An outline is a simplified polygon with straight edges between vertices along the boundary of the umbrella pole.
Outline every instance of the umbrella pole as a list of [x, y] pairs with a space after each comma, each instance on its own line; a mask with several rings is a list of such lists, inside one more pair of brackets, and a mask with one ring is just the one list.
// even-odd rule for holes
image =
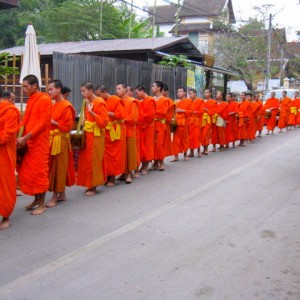
[[[21, 89], [20, 94], [20, 106], [21, 118], [23, 118], [23, 97], [24, 99], [23, 90], [23, 85], [21, 82], [20, 89]], [[23, 53], [21, 56], [21, 68], [22, 70], [23, 62]]]

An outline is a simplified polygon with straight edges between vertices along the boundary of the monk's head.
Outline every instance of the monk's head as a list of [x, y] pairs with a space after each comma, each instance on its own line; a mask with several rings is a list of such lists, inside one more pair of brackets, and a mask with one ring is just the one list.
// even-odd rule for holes
[[11, 103], [15, 103], [15, 94], [12, 92], [8, 90], [4, 90], [2, 94], [2, 98], [7, 101]]
[[127, 95], [127, 85], [123, 83], [120, 83], [116, 85], [116, 95], [121, 98], [125, 98]]
[[97, 97], [100, 97], [104, 99], [105, 100], [110, 96], [108, 92], [108, 90], [106, 86], [104, 85], [98, 85], [95, 90], [95, 93]]
[[68, 99], [69, 95], [72, 91], [69, 87], [63, 86], [62, 93], [64, 99]]
[[135, 93], [136, 93], [138, 99], [143, 99], [146, 95], [147, 97], [146, 91], [145, 93], [145, 89], [142, 85], [138, 85], [135, 89]]
[[48, 86], [48, 93], [53, 100], [57, 100], [62, 97], [62, 92], [63, 86], [61, 81], [59, 80], [51, 80]]
[[187, 97], [186, 96], [187, 92], [185, 87], [180, 87], [179, 89], [178, 87], [177, 94], [177, 95], [179, 99], [183, 99]]
[[196, 89], [190, 89], [188, 93], [189, 94], [189, 98], [193, 100], [195, 100], [197, 97], [197, 93]]
[[93, 84], [89, 81], [85, 81], [85, 82], [81, 84], [81, 94], [84, 98], [85, 99], [89, 99], [93, 97], [94, 95], [94, 89]]
[[240, 95], [241, 101], [245, 101], [246, 99], [246, 93], [244, 92], [243, 91]]
[[295, 99], [299, 97], [299, 92], [297, 91], [295, 92], [294, 93], [294, 97]]
[[271, 98], [275, 98], [275, 92], [271, 92], [270, 96]]
[[252, 96], [254, 95], [250, 92], [247, 92], [246, 95], [246, 100], [251, 101], [252, 101]]
[[129, 97], [133, 97], [134, 95], [134, 91], [132, 87], [133, 86], [127, 86], [127, 94]]
[[205, 99], [211, 99], [212, 93], [209, 89], [206, 89], [204, 93]]
[[163, 86], [163, 82], [159, 81], [155, 81], [152, 85], [151, 90], [154, 95], [160, 94], [162, 92]]
[[169, 95], [169, 89], [167, 84], [163, 84], [162, 93], [162, 94], [164, 97], [168, 97]]
[[28, 75], [23, 78], [23, 91], [25, 95], [29, 97], [34, 94], [38, 92], [39, 88], [39, 82], [38, 78], [34, 75]]
[[233, 101], [232, 93], [227, 93], [226, 98], [226, 100], [228, 103]]
[[223, 93], [221, 91], [217, 91], [216, 98], [217, 101], [222, 101], [223, 99]]

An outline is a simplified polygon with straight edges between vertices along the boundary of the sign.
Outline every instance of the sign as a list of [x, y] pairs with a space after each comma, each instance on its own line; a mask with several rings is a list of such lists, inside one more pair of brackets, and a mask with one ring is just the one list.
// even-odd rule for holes
[[191, 89], [194, 89], [195, 87], [195, 71], [193, 70], [188, 69], [187, 72], [187, 87]]

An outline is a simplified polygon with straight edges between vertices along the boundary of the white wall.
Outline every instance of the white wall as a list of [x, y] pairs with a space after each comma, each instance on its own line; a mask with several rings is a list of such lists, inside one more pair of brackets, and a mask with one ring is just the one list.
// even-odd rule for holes
[[207, 19], [206, 18], [196, 17], [184, 17], [183, 19], [183, 16], [180, 20], [180, 23], [207, 23], [211, 21]]
[[159, 26], [160, 32], [164, 32], [164, 36], [167, 37], [172, 37], [172, 34], [168, 32], [173, 28], [175, 24], [160, 24]]

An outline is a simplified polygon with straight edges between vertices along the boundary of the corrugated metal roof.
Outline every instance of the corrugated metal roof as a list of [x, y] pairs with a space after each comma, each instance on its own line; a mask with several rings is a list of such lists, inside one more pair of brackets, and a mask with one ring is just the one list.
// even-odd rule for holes
[[[155, 12], [156, 17], [155, 20], [155, 24], [159, 24], [170, 23], [172, 24], [175, 23], [176, 19], [176, 14], [177, 10], [176, 6], [172, 5], [163, 5], [161, 6], [157, 6]], [[154, 11], [154, 7], [150, 7], [149, 10], [152, 14]], [[152, 19], [153, 17], [154, 16], [150, 14], [150, 18]]]
[[[59, 43], [38, 44], [39, 53], [44, 56], [51, 56], [53, 52], [70, 53], [68, 54], [87, 53], [125, 52], [140, 51], [157, 51], [171, 46], [180, 43], [188, 43], [192, 45], [192, 43], [187, 36], [183, 36], [179, 37], [169, 37], [153, 38], [131, 39], [98, 40], [88, 41], [67, 42]], [[24, 53], [24, 46], [17, 47], [11, 48], [1, 50], [0, 53], [4, 52], [8, 52], [12, 55], [20, 55]]]

